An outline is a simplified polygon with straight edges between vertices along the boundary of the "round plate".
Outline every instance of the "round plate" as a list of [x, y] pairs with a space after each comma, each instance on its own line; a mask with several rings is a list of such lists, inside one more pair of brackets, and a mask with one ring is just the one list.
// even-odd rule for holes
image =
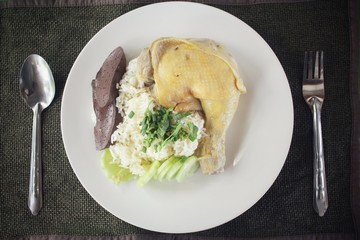
[[[168, 2], [149, 5], [134, 10], [114, 20], [98, 32], [87, 44], [77, 58], [69, 74], [62, 99], [61, 120], [62, 135], [68, 159], [78, 179], [91, 196], [103, 207], [112, 214], [129, 223], [148, 230], [171, 233], [185, 233], [209, 229], [232, 220], [250, 208], [266, 193], [277, 177], [287, 156], [291, 140], [293, 127], [293, 108], [291, 94], [286, 76], [280, 62], [265, 41], [249, 26], [237, 18], [221, 10], [203, 4], [184, 2]], [[227, 165], [223, 174], [206, 176], [199, 171], [181, 184], [174, 182], [151, 182], [143, 187], [138, 187], [134, 181], [117, 186], [107, 179], [100, 165], [100, 152], [95, 150], [93, 127], [95, 123], [93, 115], [91, 83], [106, 57], [118, 46], [122, 46], [128, 60], [135, 57], [155, 39], [166, 36], [188, 38], [209, 38], [221, 43], [228, 48], [238, 63], [240, 72], [249, 93], [241, 96], [237, 112], [227, 133], [226, 144]], [[233, 167], [234, 160], [238, 165]]]

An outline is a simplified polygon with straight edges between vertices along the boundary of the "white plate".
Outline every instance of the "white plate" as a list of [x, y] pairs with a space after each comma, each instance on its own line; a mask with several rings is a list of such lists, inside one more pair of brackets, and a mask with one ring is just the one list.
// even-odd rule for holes
[[[63, 96], [61, 114], [62, 135], [67, 155], [74, 171], [81, 183], [91, 196], [104, 208], [117, 217], [129, 223], [145, 229], [170, 233], [184, 233], [205, 230], [225, 223], [235, 218], [250, 208], [266, 193], [277, 177], [287, 156], [291, 140], [293, 127], [293, 110], [292, 99], [287, 79], [280, 62], [265, 41], [249, 26], [237, 18], [221, 10], [205, 5], [186, 2], [168, 2], [149, 5], [137, 9], [121, 16], [107, 25], [89, 41], [77, 58], [69, 74]], [[211, 38], [225, 45], [233, 55], [237, 61], [248, 91], [246, 95], [241, 96], [239, 107], [228, 132], [226, 142], [228, 163], [224, 174], [213, 176], [204, 176], [200, 172], [191, 177], [183, 184], [165, 182], [159, 183], [153, 182], [142, 188], [132, 182], [117, 186], [107, 179], [100, 165], [100, 152], [95, 150], [93, 132], [94, 121], [93, 117], [91, 81], [110, 52], [118, 46], [123, 46], [128, 60], [135, 57], [156, 38], [165, 36], [205, 38]], [[238, 163], [235, 168], [231, 166], [234, 159]]]

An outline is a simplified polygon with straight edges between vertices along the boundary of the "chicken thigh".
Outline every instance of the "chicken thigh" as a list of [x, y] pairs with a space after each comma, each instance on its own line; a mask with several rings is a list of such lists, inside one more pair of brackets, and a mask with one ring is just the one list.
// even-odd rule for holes
[[246, 93], [246, 89], [240, 77], [236, 62], [222, 46], [211, 40], [207, 39], [194, 39], [160, 38], [152, 43], [150, 47], [144, 50], [140, 55], [138, 61], [138, 72], [137, 77], [148, 84], [154, 84], [153, 89], [153, 93], [157, 102], [162, 106], [169, 108], [174, 108], [175, 111], [203, 111], [205, 118], [205, 122], [206, 136], [202, 138], [196, 153], [199, 158], [202, 171], [206, 174], [211, 174], [222, 172], [226, 161], [225, 150], [225, 139], [226, 131], [237, 108], [240, 94]]

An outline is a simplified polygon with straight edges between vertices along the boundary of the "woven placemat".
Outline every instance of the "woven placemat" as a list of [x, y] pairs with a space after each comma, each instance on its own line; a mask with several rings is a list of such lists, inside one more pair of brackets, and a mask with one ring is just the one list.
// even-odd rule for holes
[[[142, 3], [133, 4], [125, 4], [79, 7], [48, 7], [4, 8], [0, 10], [0, 91], [1, 113], [0, 129], [1, 133], [1, 179], [0, 183], [1, 219], [0, 238], [5, 239], [35, 235], [110, 236], [138, 234], [153, 234], [148, 231], [131, 225], [115, 217], [106, 211], [94, 201], [80, 184], [71, 168], [65, 152], [61, 136], [60, 121], [61, 98], [69, 71], [77, 56], [94, 34], [113, 19], [133, 9], [146, 4]], [[291, 236], [311, 234], [334, 233], [352, 237], [355, 233], [350, 201], [350, 156], [352, 116], [349, 85], [350, 73], [350, 48], [348, 2], [341, 0], [308, 2], [246, 5], [213, 5], [236, 16], [251, 26], [266, 40], [281, 62], [289, 81], [294, 103], [294, 132], [289, 155], [279, 176], [268, 192], [249, 210], [235, 219], [221, 226], [191, 235], [203, 237], [248, 237]], [[45, 206], [37, 217], [33, 217], [27, 208], [27, 198], [31, 133], [32, 113], [20, 97], [18, 84], [19, 70], [24, 59], [31, 53], [40, 54], [47, 60], [52, 69], [56, 83], [56, 95], [51, 107], [43, 112], [43, 162]], [[329, 197], [329, 209], [324, 217], [318, 217], [312, 206], [313, 162], [311, 113], [301, 94], [301, 83], [304, 51], [320, 49], [325, 50], [326, 92], [326, 100], [323, 107], [322, 117]]]

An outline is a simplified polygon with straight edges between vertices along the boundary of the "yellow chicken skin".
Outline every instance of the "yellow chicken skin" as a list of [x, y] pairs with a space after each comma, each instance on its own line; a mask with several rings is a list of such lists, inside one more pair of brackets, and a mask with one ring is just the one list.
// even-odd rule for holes
[[148, 83], [154, 83], [153, 89], [153, 93], [157, 102], [162, 106], [169, 108], [173, 108], [177, 111], [203, 111], [205, 119], [206, 136], [202, 138], [196, 154], [199, 158], [202, 171], [206, 174], [211, 174], [222, 172], [226, 161], [225, 150], [225, 137], [226, 131], [237, 108], [240, 94], [246, 93], [246, 89], [240, 77], [236, 62], [226, 51], [222, 46], [209, 39], [194, 39], [160, 38], [152, 43], [150, 47], [144, 50], [139, 57], [138, 62], [138, 71], [137, 78]]

